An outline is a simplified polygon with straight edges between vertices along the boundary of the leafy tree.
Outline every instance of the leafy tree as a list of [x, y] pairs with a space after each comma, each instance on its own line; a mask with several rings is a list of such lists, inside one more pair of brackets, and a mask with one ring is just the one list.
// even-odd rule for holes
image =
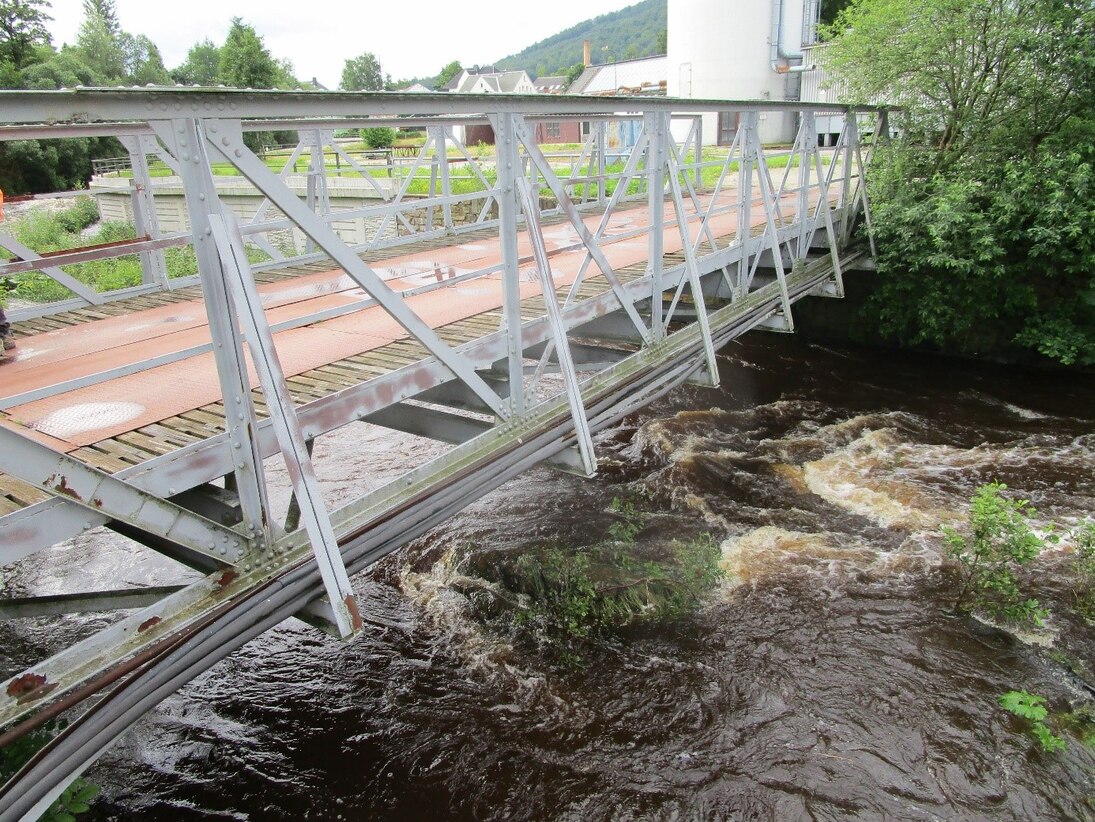
[[274, 82], [274, 88], [284, 89], [297, 88], [300, 84], [295, 76], [295, 69], [291, 60], [287, 58], [275, 58], [276, 72]]
[[0, 187], [10, 195], [35, 192], [65, 191], [85, 182], [90, 175], [89, 140], [28, 140], [24, 141], [6, 141], [0, 144]]
[[44, 24], [53, 19], [42, 9], [49, 4], [44, 0], [0, 0], [0, 63], [8, 63], [16, 70], [20, 70], [33, 60], [35, 46], [39, 44], [48, 44], [51, 38]]
[[219, 75], [221, 49], [207, 38], [191, 47], [188, 52], [185, 61], [171, 72], [172, 78], [177, 82], [191, 85], [210, 86], [216, 85], [220, 82]]
[[453, 78], [460, 74], [463, 68], [459, 61], [453, 60], [444, 66], [439, 73], [434, 86], [436, 90], [443, 90]]
[[113, 36], [121, 35], [121, 29], [117, 17], [115, 0], [84, 0], [83, 7], [86, 17], [97, 16], [103, 23], [109, 33]]
[[837, 22], [847, 27], [829, 49], [827, 60], [846, 82], [853, 97], [860, 100], [882, 98], [901, 103], [906, 110], [906, 122], [914, 137], [932, 145], [937, 166], [942, 169], [983, 148], [1004, 148], [1010, 143], [1018, 155], [1056, 132], [1071, 117], [1091, 109], [1092, 80], [1092, 35], [1095, 31], [1092, 5], [1084, 0], [1032, 0], [1020, 4], [1009, 0], [924, 0], [913, 5], [902, 0], [854, 0]]
[[837, 21], [839, 16], [850, 4], [853, 0], [822, 0], [820, 10], [820, 22], [824, 25], [830, 26]]
[[83, 61], [82, 54], [78, 49], [66, 46], [46, 60], [32, 65], [23, 71], [22, 76], [26, 88], [46, 90], [64, 88], [72, 88], [78, 85], [92, 86], [101, 85], [104, 81]]
[[852, 0], [829, 33], [834, 36], [825, 59], [846, 84], [853, 99], [900, 102], [905, 143], [881, 154], [871, 182], [879, 260], [879, 286], [872, 306], [883, 332], [901, 341], [974, 351], [1001, 350], [1017, 343], [1066, 364], [1095, 364], [1095, 209], [1091, 198], [1095, 177], [1095, 8], [1089, 0], [922, 0]]
[[369, 147], [374, 149], [391, 147], [394, 143], [396, 135], [395, 129], [384, 127], [361, 128], [360, 133], [362, 139]]
[[145, 35], [131, 35], [123, 32], [117, 39], [124, 58], [124, 68], [126, 79], [137, 85], [155, 84], [160, 85], [168, 84], [171, 79], [164, 66], [161, 54], [157, 46]]
[[77, 36], [77, 47], [82, 61], [106, 84], [118, 84], [125, 76], [125, 64], [126, 56], [121, 43], [116, 21], [106, 17], [96, 8], [96, 4], [90, 2], [85, 5], [87, 13]]
[[224, 45], [221, 49], [218, 76], [225, 85], [240, 88], [267, 89], [274, 87], [282, 71], [266, 48], [262, 39], [252, 26], [245, 24], [240, 17], [234, 17]]
[[566, 84], [568, 87], [583, 73], [586, 68], [584, 64], [579, 62], [570, 67], [565, 73], [566, 79]]
[[386, 79], [390, 81], [390, 77], [386, 78], [378, 60], [373, 53], [367, 52], [358, 57], [346, 60], [343, 69], [340, 86], [341, 89], [351, 91], [363, 90], [370, 91], [379, 91], [385, 88]]

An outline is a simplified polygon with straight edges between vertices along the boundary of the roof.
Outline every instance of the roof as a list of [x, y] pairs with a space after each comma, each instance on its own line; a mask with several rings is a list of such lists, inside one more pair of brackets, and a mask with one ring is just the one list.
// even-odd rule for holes
[[454, 88], [447, 86], [447, 90], [453, 90], [459, 93], [470, 93], [477, 83], [482, 82], [490, 91], [506, 93], [513, 92], [517, 89], [522, 80], [529, 80], [526, 72], [519, 70], [503, 72], [482, 72], [477, 74], [465, 73]]
[[665, 94], [667, 79], [667, 60], [665, 55], [590, 66], [586, 68], [569, 89], [570, 94], [609, 95], [618, 93], [625, 94]]
[[533, 82], [538, 92], [545, 94], [562, 94], [566, 92], [567, 84], [567, 79], [565, 75], [553, 75], [538, 78]]

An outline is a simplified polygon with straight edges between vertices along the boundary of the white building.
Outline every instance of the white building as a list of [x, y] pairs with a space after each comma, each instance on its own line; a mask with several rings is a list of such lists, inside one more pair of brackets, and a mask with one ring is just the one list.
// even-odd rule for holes
[[470, 71], [464, 69], [445, 86], [447, 91], [458, 93], [504, 93], [533, 94], [537, 93], [536, 87], [527, 73], [521, 70], [507, 71], [496, 71], [492, 69]]
[[[809, 67], [803, 65], [803, 45], [815, 41], [819, 7], [819, 0], [668, 0], [667, 79], [669, 96], [696, 99], [767, 100], [799, 100], [800, 74]], [[760, 136], [764, 143], [793, 141], [796, 126], [794, 115], [770, 112], [761, 115]], [[704, 142], [708, 144], [729, 144], [737, 128], [735, 114], [705, 115], [703, 125]]]

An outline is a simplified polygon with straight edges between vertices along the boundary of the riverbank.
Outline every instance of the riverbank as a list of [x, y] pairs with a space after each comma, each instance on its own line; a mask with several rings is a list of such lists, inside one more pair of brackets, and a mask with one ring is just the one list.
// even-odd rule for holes
[[1015, 366], [1033, 370], [1095, 375], [1095, 369], [1064, 365], [1029, 348], [1022, 347], [993, 332], [972, 332], [960, 344], [944, 349], [937, 346], [905, 344], [883, 335], [878, 330], [877, 309], [872, 308], [871, 301], [878, 289], [878, 275], [873, 271], [856, 270], [843, 273], [845, 299], [813, 298], [799, 302], [794, 309], [795, 333], [809, 342], [828, 344], [854, 345], [886, 350], [907, 351], [955, 359]]

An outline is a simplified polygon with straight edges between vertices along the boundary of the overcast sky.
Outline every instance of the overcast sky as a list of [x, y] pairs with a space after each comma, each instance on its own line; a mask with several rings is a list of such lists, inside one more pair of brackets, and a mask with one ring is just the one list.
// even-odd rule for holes
[[[384, 70], [396, 79], [435, 74], [453, 58], [468, 66], [497, 60], [586, 19], [631, 5], [638, 0], [552, 0], [548, 3], [522, 3], [515, 0], [475, 0], [463, 3], [436, 0], [361, 2], [290, 3], [285, 0], [115, 0], [121, 28], [133, 34], [144, 34], [159, 46], [168, 70], [182, 63], [190, 46], [207, 37], [218, 45], [223, 43], [233, 15], [254, 27], [274, 57], [291, 59], [297, 77], [303, 81], [315, 77], [328, 88], [337, 88], [345, 60], [370, 51], [377, 56]], [[83, 17], [82, 0], [51, 0], [53, 21], [49, 26], [55, 47], [74, 43]]]

